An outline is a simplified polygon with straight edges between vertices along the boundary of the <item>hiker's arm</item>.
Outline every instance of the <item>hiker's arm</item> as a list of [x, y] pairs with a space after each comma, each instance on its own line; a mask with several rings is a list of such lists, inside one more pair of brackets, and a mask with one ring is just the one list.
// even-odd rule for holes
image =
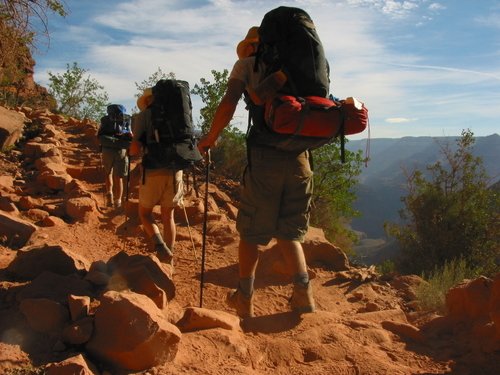
[[219, 105], [216, 111], [208, 134], [204, 138], [200, 140], [198, 147], [203, 152], [214, 145], [221, 132], [230, 122], [233, 116], [239, 101], [245, 89], [245, 83], [237, 79], [229, 79], [226, 92]]
[[132, 137], [132, 141], [129, 147], [129, 156], [139, 156], [142, 151], [142, 143], [140, 139], [142, 135], [145, 131], [145, 117], [144, 119], [145, 114], [141, 111], [140, 113], [133, 115], [131, 119], [131, 131], [133, 135]]

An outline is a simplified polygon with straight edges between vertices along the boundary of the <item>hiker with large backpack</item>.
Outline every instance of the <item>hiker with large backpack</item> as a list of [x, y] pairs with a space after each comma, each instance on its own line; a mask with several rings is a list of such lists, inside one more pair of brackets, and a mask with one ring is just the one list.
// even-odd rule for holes
[[[237, 45], [238, 60], [234, 65], [227, 84], [227, 89], [215, 114], [209, 133], [199, 143], [200, 150], [204, 151], [214, 146], [218, 137], [231, 120], [240, 98], [245, 94], [250, 121], [247, 140], [248, 162], [242, 177], [240, 204], [236, 224], [240, 235], [239, 252], [239, 280], [237, 289], [229, 292], [227, 298], [228, 305], [236, 310], [241, 319], [254, 316], [254, 284], [260, 249], [268, 244], [272, 238], [276, 238], [293, 280], [293, 292], [289, 301], [292, 311], [306, 313], [315, 311], [315, 305], [305, 257], [301, 243], [308, 229], [310, 207], [313, 188], [313, 174], [310, 164], [310, 152], [306, 149], [284, 149], [277, 147], [278, 142], [288, 138], [273, 133], [265, 127], [265, 103], [275, 96], [279, 90], [303, 90], [302, 81], [307, 89], [307, 95], [329, 96], [328, 64], [310, 17], [301, 9], [280, 7], [266, 14], [260, 26], [250, 28], [245, 39]], [[262, 37], [267, 35], [270, 26], [278, 26], [274, 19], [278, 12], [299, 30], [299, 42], [307, 43], [308, 46], [297, 45], [295, 58], [287, 55], [288, 59], [314, 70], [303, 77], [296, 77], [299, 70], [294, 66], [272, 60], [272, 56], [278, 55], [278, 51], [271, 49], [278, 45], [285, 47], [286, 34], [272, 44], [262, 46]], [[314, 56], [299, 56], [305, 51], [312, 51]], [[275, 29], [271, 33], [279, 35], [280, 30]]]
[[124, 181], [128, 174], [129, 168], [129, 160], [127, 152], [132, 139], [130, 116], [125, 113], [126, 111], [124, 106], [117, 104], [111, 104], [107, 106], [107, 115], [101, 118], [97, 135], [101, 146], [102, 158], [101, 158], [105, 175], [105, 193], [106, 205], [109, 207], [120, 208], [122, 204], [122, 200], [124, 189]]
[[[150, 244], [162, 262], [173, 264], [174, 247], [176, 236], [176, 227], [174, 219], [174, 208], [182, 203], [183, 193], [183, 169], [202, 159], [196, 145], [192, 120], [192, 106], [190, 96], [189, 85], [186, 81], [174, 80], [159, 80], [154, 87], [146, 89], [136, 103], [141, 112], [133, 116], [133, 141], [129, 151], [132, 156], [143, 154], [141, 165], [142, 171], [142, 177], [139, 189], [139, 209], [138, 214], [146, 234], [151, 242]], [[156, 205], [161, 205], [161, 216], [163, 227], [162, 235], [153, 217], [153, 210]]]

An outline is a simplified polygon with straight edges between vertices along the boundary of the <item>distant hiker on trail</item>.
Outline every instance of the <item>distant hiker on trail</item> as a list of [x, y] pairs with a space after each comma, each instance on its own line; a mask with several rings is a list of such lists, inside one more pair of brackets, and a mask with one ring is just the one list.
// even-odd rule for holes
[[124, 106], [117, 104], [112, 104], [107, 107], [107, 115], [101, 118], [100, 127], [97, 134], [101, 145], [102, 157], [102, 164], [104, 169], [105, 177], [106, 206], [110, 207], [119, 208], [122, 206], [122, 198], [124, 190], [124, 179], [127, 177], [129, 169], [129, 159], [127, 153], [132, 137], [130, 123], [130, 116], [125, 113], [126, 111]]
[[258, 60], [256, 70], [256, 54], [259, 47], [260, 27], [252, 27], [237, 47], [238, 60], [234, 65], [228, 81], [226, 92], [216, 112], [209, 132], [199, 143], [200, 152], [214, 146], [218, 137], [231, 120], [241, 96], [245, 94], [247, 105], [255, 107], [256, 111], [250, 110], [253, 123], [247, 141], [249, 159], [243, 175], [240, 194], [240, 205], [237, 218], [237, 229], [240, 235], [239, 252], [239, 283], [237, 289], [228, 293], [227, 302], [229, 306], [235, 308], [240, 317], [245, 318], [254, 316], [254, 283], [260, 248], [266, 246], [272, 238], [276, 238], [293, 279], [293, 293], [290, 299], [291, 310], [300, 313], [315, 312], [315, 304], [303, 249], [301, 243], [308, 229], [309, 211], [313, 187], [313, 174], [310, 167], [310, 152], [290, 152], [278, 150], [266, 142], [270, 138], [261, 136], [258, 116], [263, 114], [263, 108], [259, 105], [275, 94], [278, 89], [284, 85], [288, 78], [280, 68], [270, 73], [262, 58]]
[[[191, 115], [191, 102], [189, 94], [189, 86], [187, 82], [176, 80], [159, 80], [154, 87], [146, 89], [136, 103], [141, 112], [133, 116], [133, 141], [130, 148], [130, 154], [134, 156], [143, 153], [141, 166], [142, 170], [142, 180], [139, 187], [139, 216], [145, 232], [151, 241], [151, 245], [161, 261], [173, 264], [174, 247], [176, 236], [176, 227], [174, 219], [174, 208], [182, 204], [183, 194], [183, 169], [202, 157], [196, 146], [193, 135], [193, 127]], [[153, 215], [153, 210], [156, 205], [161, 205], [161, 216], [163, 227], [163, 236], [156, 224]]]

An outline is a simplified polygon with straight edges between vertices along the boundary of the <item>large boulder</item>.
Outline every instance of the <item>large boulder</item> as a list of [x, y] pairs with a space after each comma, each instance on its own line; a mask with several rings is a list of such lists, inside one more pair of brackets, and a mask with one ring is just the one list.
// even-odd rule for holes
[[328, 241], [325, 237], [323, 230], [315, 227], [310, 227], [304, 239], [303, 245], [304, 253], [308, 265], [315, 263], [319, 263], [334, 271], [341, 271], [349, 269], [349, 263], [346, 254], [339, 248]]
[[[107, 268], [111, 278], [108, 289], [113, 290], [120, 290], [129, 289], [134, 292], [146, 295], [156, 303], [159, 308], [166, 307], [166, 302], [172, 300], [175, 296], [175, 285], [172, 279], [173, 270], [170, 264], [161, 263], [156, 256], [133, 255], [129, 255], [122, 251], [108, 260]], [[162, 290], [165, 294], [167, 301], [164, 301]]]
[[25, 317], [30, 327], [37, 332], [46, 333], [60, 333], [69, 321], [69, 312], [67, 308], [58, 302], [44, 298], [26, 298], [20, 302], [19, 307], [20, 311]]
[[3, 150], [14, 145], [19, 139], [22, 135], [26, 118], [24, 114], [14, 111], [12, 111], [0, 106], [0, 150]]
[[95, 313], [95, 322], [94, 335], [85, 347], [94, 356], [108, 363], [120, 368], [133, 371], [143, 371], [149, 368], [160, 365], [173, 360], [177, 354], [181, 333], [176, 326], [168, 322], [162, 311], [146, 296], [131, 292], [122, 292], [108, 291], [101, 297], [100, 304]]
[[16, 216], [10, 214], [6, 212], [0, 212], [0, 237], [4, 236], [11, 247], [17, 248], [25, 245], [31, 237], [33, 233], [37, 230], [37, 227], [31, 223]]
[[500, 273], [498, 273], [493, 280], [489, 305], [490, 315], [491, 319], [495, 326], [498, 339], [500, 343]]
[[33, 140], [28, 142], [24, 145], [24, 155], [28, 158], [36, 159], [41, 157], [45, 155], [48, 151], [55, 147], [54, 146], [54, 145], [46, 143], [41, 143]]
[[77, 221], [89, 221], [90, 217], [97, 211], [97, 207], [95, 202], [91, 197], [87, 197], [71, 198], [66, 201], [65, 209], [68, 216]]
[[45, 271], [37, 277], [31, 282], [24, 286], [16, 295], [16, 299], [19, 303], [25, 299], [30, 299], [43, 298], [52, 300], [66, 306], [68, 305], [68, 295], [72, 294], [80, 296], [92, 296], [93, 292], [91, 284], [87, 281], [73, 275], [60, 275], [50, 272]]
[[480, 277], [473, 280], [466, 280], [449, 290], [446, 296], [446, 305], [449, 315], [463, 321], [475, 320], [488, 317], [489, 313], [490, 296], [493, 283], [491, 279], [484, 277]]
[[34, 246], [19, 250], [16, 255], [15, 259], [11, 262], [7, 268], [7, 272], [12, 276], [18, 279], [28, 280], [32, 280], [45, 271], [49, 271], [61, 275], [84, 274], [90, 269], [90, 262], [81, 256], [66, 249], [59, 245], [44, 245], [42, 246]]

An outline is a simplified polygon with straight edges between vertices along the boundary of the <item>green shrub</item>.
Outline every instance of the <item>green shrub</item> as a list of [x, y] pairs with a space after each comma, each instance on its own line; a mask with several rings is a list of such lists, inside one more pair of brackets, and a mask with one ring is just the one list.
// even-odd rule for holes
[[423, 310], [434, 311], [445, 313], [445, 300], [446, 294], [450, 288], [454, 287], [465, 279], [477, 276], [475, 272], [469, 268], [465, 259], [459, 258], [448, 261], [441, 267], [436, 266], [428, 275], [422, 273], [422, 279], [427, 280], [418, 287], [416, 292], [418, 301], [420, 306]]
[[382, 275], [391, 274], [395, 272], [396, 271], [396, 267], [395, 262], [389, 259], [386, 259], [380, 264], [376, 266], [376, 269], [378, 273]]
[[472, 150], [474, 139], [471, 131], [464, 131], [455, 148], [448, 144], [441, 146], [442, 159], [426, 167], [426, 172], [416, 170], [407, 176], [408, 195], [402, 199], [404, 206], [400, 213], [402, 224], [391, 224], [387, 226], [389, 233], [397, 239], [401, 247], [401, 253], [397, 260], [398, 270], [403, 273], [418, 274], [432, 270], [436, 266], [442, 267], [445, 263], [458, 258], [464, 258], [470, 267], [480, 271], [485, 277], [498, 273], [498, 265], [496, 259], [498, 252], [498, 240], [500, 233], [500, 195], [489, 187], [492, 180], [486, 173], [482, 159], [474, 156]]

